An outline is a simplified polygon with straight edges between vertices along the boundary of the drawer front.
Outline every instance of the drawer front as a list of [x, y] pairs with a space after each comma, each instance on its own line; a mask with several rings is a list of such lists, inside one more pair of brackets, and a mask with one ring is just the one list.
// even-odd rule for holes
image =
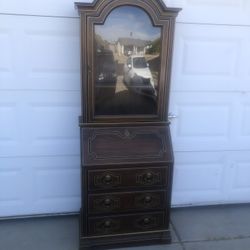
[[98, 128], [82, 128], [82, 134], [84, 155], [83, 160], [83, 165], [93, 165], [104, 164], [136, 162], [172, 162], [173, 159], [169, 128], [166, 126], [159, 126], [157, 127], [120, 127]]
[[157, 167], [153, 168], [134, 168], [118, 169], [96, 170], [88, 170], [88, 186], [89, 190], [104, 190], [118, 188], [141, 187], [153, 187], [166, 186], [168, 178], [169, 167]]
[[88, 223], [88, 232], [89, 236], [105, 235], [127, 233], [149, 231], [166, 229], [167, 228], [165, 212], [159, 212], [157, 213], [153, 213], [137, 214], [120, 216], [100, 217], [89, 218]]
[[166, 191], [154, 191], [152, 192], [135, 192], [117, 193], [101, 194], [97, 194], [89, 195], [88, 204], [88, 213], [90, 214], [105, 213], [124, 212], [140, 210], [152, 210], [150, 209], [159, 210], [163, 210], [166, 206], [167, 195]]

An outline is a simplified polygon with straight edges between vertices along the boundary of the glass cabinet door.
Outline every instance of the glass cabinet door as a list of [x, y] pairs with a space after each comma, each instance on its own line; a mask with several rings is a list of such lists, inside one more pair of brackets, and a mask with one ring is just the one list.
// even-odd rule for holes
[[138, 7], [128, 6], [123, 6], [115, 9], [110, 13], [103, 24], [95, 24], [94, 27], [94, 87], [94, 116], [115, 116], [152, 115], [157, 115], [158, 103], [158, 91], [160, 68], [161, 40], [161, 28], [154, 26], [148, 14], [142, 9]]

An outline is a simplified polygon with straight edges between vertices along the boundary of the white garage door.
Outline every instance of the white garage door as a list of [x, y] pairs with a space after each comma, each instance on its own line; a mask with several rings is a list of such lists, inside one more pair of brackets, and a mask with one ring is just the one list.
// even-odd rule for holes
[[182, 6], [183, 10], [179, 16], [176, 34], [171, 102], [170, 110], [179, 116], [172, 124], [172, 131], [176, 160], [173, 200], [174, 205], [250, 202], [250, 72], [250, 0], [168, 0], [170, 6]]
[[80, 210], [80, 173], [79, 138], [78, 117], [80, 113], [80, 93], [79, 20], [75, 18], [65, 18], [11, 15], [0, 15], [0, 146], [0, 216], [22, 215], [31, 214], [69, 212]]
[[[0, 6], [0, 216], [69, 212], [78, 211], [80, 206], [80, 170], [78, 117], [80, 109], [79, 22], [72, 0], [35, 1], [27, 0], [20, 3], [16, 0], [2, 0]], [[168, 0], [169, 6], [180, 6], [184, 8], [178, 20], [176, 34], [170, 111], [179, 115], [172, 123], [172, 130], [176, 162], [173, 198], [173, 205], [242, 202], [250, 202], [250, 114], [250, 3], [246, 0]]]

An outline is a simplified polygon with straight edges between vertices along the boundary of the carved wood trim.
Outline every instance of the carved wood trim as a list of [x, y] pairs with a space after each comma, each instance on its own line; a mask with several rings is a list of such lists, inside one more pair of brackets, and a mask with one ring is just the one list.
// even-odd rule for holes
[[148, 155], [144, 153], [139, 155], [133, 155], [133, 158], [137, 159], [144, 158], [158, 158], [162, 157], [164, 153], [166, 153], [167, 149], [165, 137], [160, 133], [159, 132], [154, 130], [150, 130], [131, 132], [130, 133], [128, 129], [125, 129], [123, 133], [122, 132], [118, 130], [110, 131], [95, 131], [92, 135], [88, 140], [88, 153], [90, 157], [94, 160], [116, 159], [126, 160], [131, 158], [131, 156], [112, 156], [110, 155], [106, 156], [102, 156], [98, 155], [98, 152], [94, 152], [93, 149], [93, 144], [97, 138], [99, 136], [108, 135], [112, 135], [117, 137], [121, 139], [122, 140], [129, 140], [131, 141], [137, 137], [135, 136], [142, 135], [155, 135], [158, 140], [159, 138], [160, 144], [160, 149], [157, 154], [148, 154]]
[[121, 206], [121, 199], [118, 197], [108, 196], [106, 197], [98, 198], [94, 198], [93, 204], [94, 210], [97, 210], [103, 212], [111, 211], [117, 209], [119, 209]]
[[107, 186], [111, 187], [116, 186], [121, 184], [121, 175], [107, 172], [100, 175], [96, 175], [94, 178], [94, 186], [99, 187], [103, 187], [107, 188]]
[[104, 219], [101, 221], [99, 221], [94, 224], [94, 232], [96, 233], [105, 234], [109, 234], [118, 231], [120, 228], [120, 220], [116, 219]]
[[141, 185], [144, 186], [153, 185], [161, 183], [161, 174], [160, 172], [156, 172], [149, 170], [151, 171], [145, 171], [144, 173], [140, 174], [139, 173], [136, 177], [136, 182]]
[[156, 216], [152, 216], [148, 215], [150, 216], [144, 216], [137, 219], [134, 224], [135, 228], [138, 228], [143, 230], [147, 230], [155, 228], [159, 226], [160, 224], [159, 218]]
[[150, 208], [155, 208], [160, 206], [161, 204], [161, 194], [159, 193], [145, 193], [147, 194], [143, 194], [135, 196], [135, 200], [134, 203], [136, 208], [141, 208], [145, 209]]

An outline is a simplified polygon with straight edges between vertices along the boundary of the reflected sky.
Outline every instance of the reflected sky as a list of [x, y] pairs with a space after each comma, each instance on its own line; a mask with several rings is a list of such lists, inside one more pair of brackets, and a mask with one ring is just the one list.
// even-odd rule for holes
[[104, 25], [96, 25], [95, 30], [97, 34], [102, 36], [103, 39], [112, 42], [117, 42], [118, 38], [125, 37], [131, 37], [144, 40], [152, 41], [160, 37], [161, 32], [160, 28], [153, 27], [151, 20], [145, 11], [137, 7], [127, 6], [119, 7], [112, 11], [105, 21]]

